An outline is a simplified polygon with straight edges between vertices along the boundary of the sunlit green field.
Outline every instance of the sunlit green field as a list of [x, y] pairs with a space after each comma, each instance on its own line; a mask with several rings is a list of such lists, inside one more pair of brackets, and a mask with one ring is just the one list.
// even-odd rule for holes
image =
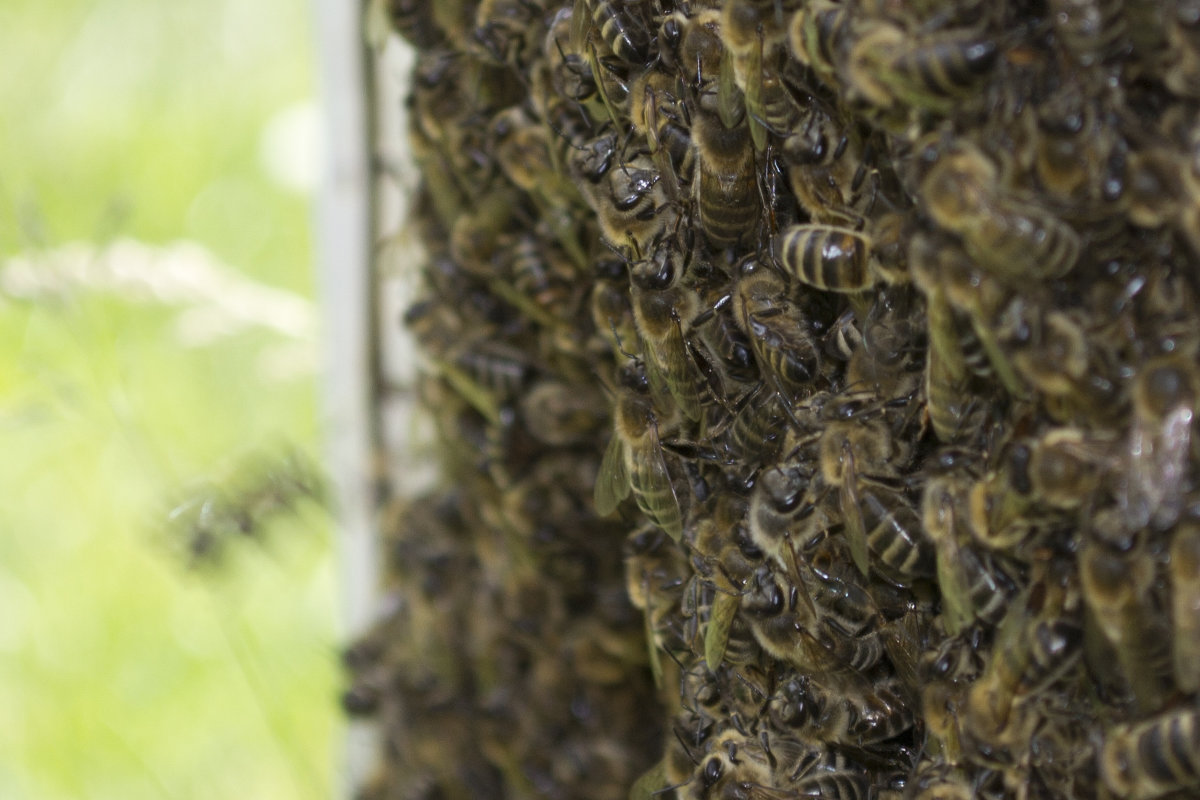
[[206, 498], [239, 492], [284, 452], [319, 455], [317, 362], [306, 135], [314, 89], [309, 4], [306, 0], [176, 0], [168, 4], [141, 0], [4, 0], [0, 10], [0, 486], [0, 798], [205, 798], [319, 798], [332, 794], [339, 732], [335, 571], [329, 518], [316, 502], [301, 501], [293, 514], [261, 514], [264, 530], [227, 548], [217, 567], [188, 570], [188, 527]]

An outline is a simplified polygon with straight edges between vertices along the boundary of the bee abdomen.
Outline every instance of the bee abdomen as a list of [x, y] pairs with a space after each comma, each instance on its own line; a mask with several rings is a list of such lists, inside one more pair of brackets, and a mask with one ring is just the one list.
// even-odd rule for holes
[[872, 279], [869, 264], [869, 243], [865, 236], [851, 229], [822, 225], [797, 225], [788, 229], [772, 243], [773, 256], [785, 271], [804, 283], [826, 291], [855, 292], [869, 288]]

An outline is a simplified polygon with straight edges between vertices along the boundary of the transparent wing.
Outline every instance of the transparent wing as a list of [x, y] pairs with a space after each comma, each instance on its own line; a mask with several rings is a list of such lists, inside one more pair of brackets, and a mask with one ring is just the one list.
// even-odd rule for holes
[[601, 462], [594, 489], [594, 504], [598, 514], [605, 516], [613, 512], [624, 498], [628, 496], [631, 487], [628, 468], [625, 456], [626, 446], [621, 437], [614, 432]]

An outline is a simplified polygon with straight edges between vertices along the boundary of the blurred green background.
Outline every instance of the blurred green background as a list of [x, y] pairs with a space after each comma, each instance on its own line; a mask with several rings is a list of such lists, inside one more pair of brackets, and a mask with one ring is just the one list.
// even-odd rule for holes
[[[315, 160], [311, 7], [301, 0], [176, 0], [168, 4], [141, 0], [4, 0], [0, 10], [0, 458], [0, 799], [55, 798], [324, 798], [333, 790], [339, 731], [335, 572], [328, 512], [303, 499], [289, 513], [270, 513], [272, 497], [286, 491], [284, 452], [316, 459], [320, 451], [310, 202]], [[257, 537], [226, 549], [217, 568], [189, 570], [187, 545], [213, 499], [249, 508]]]

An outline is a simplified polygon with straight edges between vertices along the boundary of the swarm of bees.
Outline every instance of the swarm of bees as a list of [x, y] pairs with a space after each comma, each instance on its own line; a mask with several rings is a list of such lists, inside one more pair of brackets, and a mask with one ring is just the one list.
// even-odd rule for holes
[[348, 711], [379, 716], [385, 747], [362, 798], [689, 798], [717, 800], [1195, 797], [1200, 785], [1200, 436], [1193, 436], [1200, 383], [1200, 5], [1192, 0], [710, 0], [578, 0], [566, 5], [529, 0], [386, 0], [395, 31], [417, 48], [409, 135], [424, 176], [411, 225], [428, 250], [424, 297], [405, 315], [429, 362], [420, 391], [438, 426], [447, 490], [398, 504], [388, 537], [388, 614], [349, 651]]

